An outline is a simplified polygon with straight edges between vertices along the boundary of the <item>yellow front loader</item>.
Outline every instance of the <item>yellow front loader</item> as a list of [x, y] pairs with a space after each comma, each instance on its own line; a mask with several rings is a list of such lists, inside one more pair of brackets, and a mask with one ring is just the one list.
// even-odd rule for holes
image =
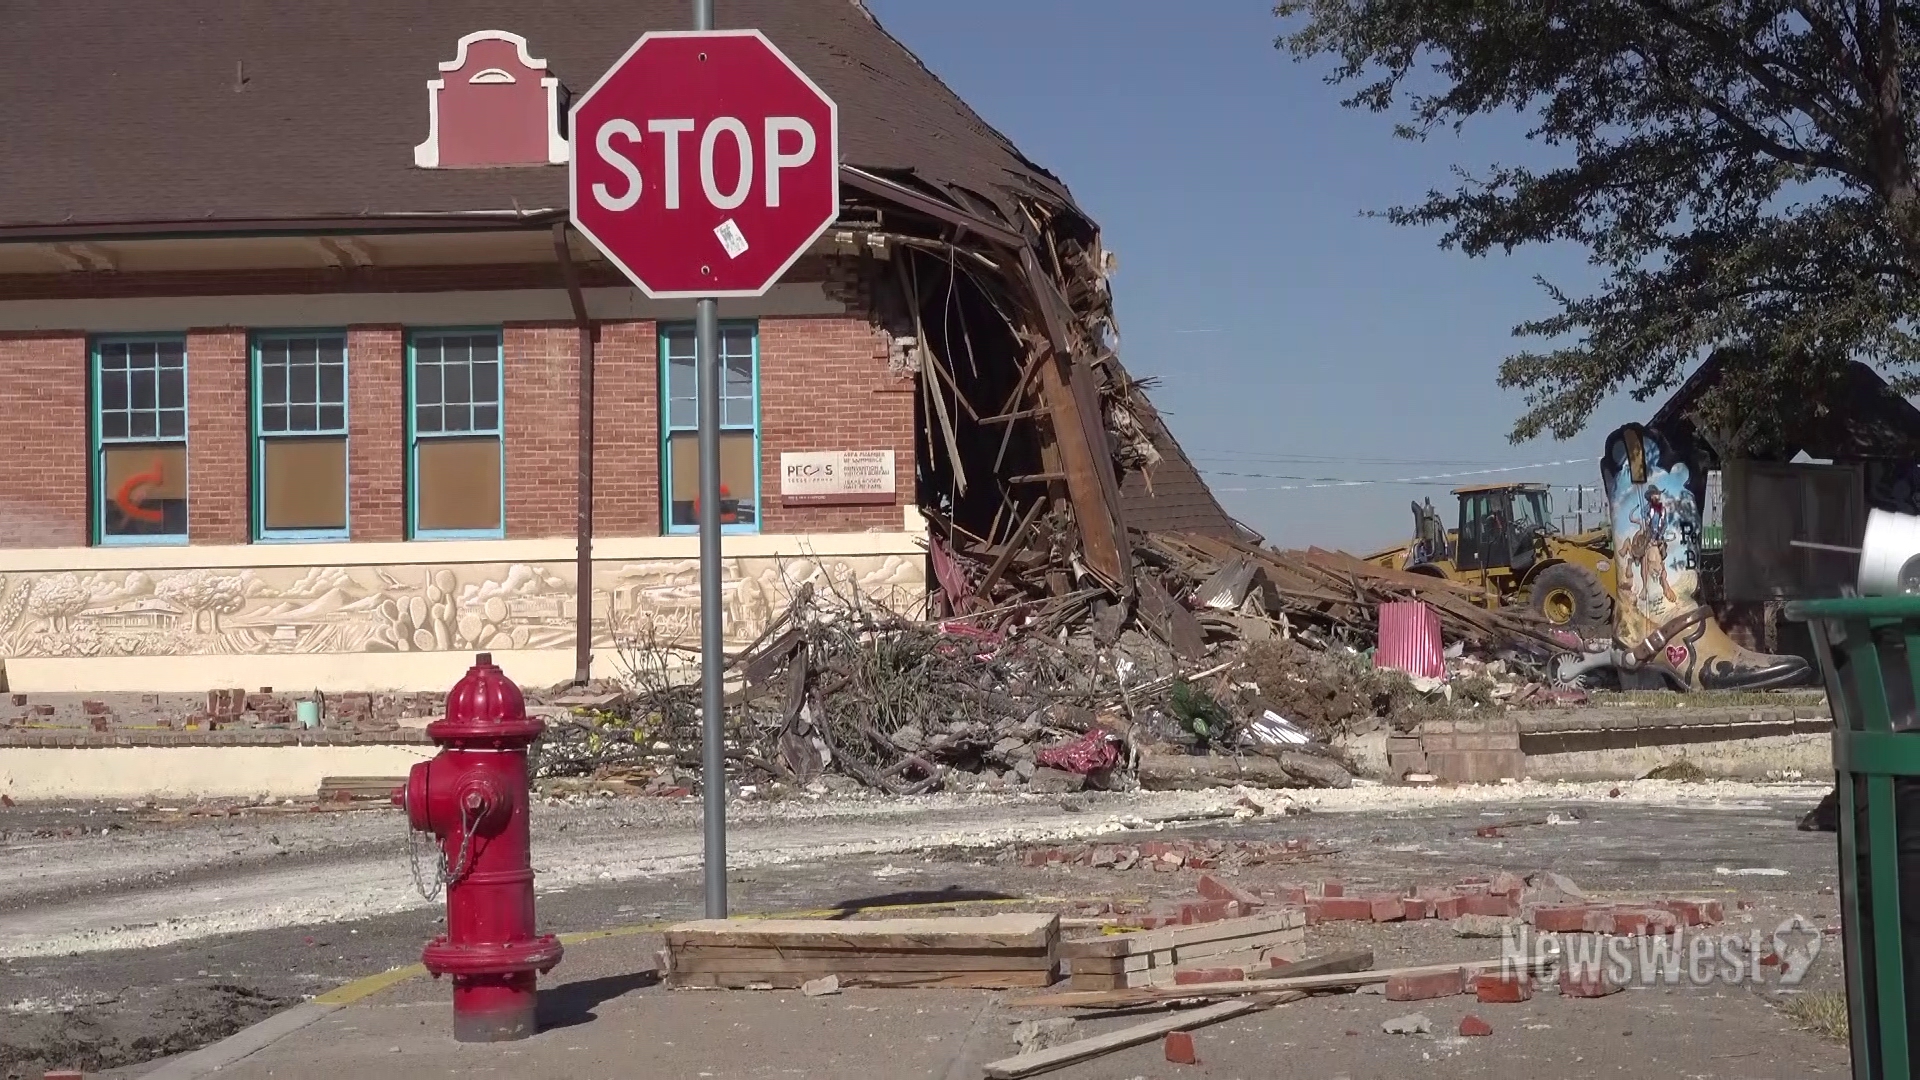
[[1554, 625], [1589, 637], [1608, 636], [1612, 630], [1615, 581], [1610, 530], [1604, 527], [1572, 535], [1560, 534], [1549, 517], [1548, 485], [1534, 483], [1463, 487], [1452, 492], [1459, 500], [1459, 527], [1449, 531], [1429, 499], [1414, 503], [1415, 531], [1411, 543], [1367, 556], [1375, 564], [1477, 586], [1486, 606], [1528, 605]]

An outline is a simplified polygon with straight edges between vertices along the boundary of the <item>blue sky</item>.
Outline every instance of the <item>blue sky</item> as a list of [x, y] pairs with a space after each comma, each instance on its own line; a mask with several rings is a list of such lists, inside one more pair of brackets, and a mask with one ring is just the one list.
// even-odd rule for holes
[[[1534, 276], [1582, 291], [1596, 279], [1579, 249], [1532, 249], [1476, 260], [1438, 247], [1435, 234], [1362, 217], [1449, 183], [1450, 165], [1541, 160], [1515, 117], [1414, 143], [1394, 137], [1390, 117], [1340, 108], [1341, 89], [1324, 85], [1325, 62], [1296, 63], [1272, 44], [1282, 25], [1261, 0], [966, 0], [865, 0], [870, 10], [983, 116], [1069, 185], [1120, 259], [1115, 285], [1125, 362], [1134, 374], [1161, 379], [1152, 397], [1230, 511], [1280, 545], [1370, 549], [1401, 541], [1412, 526], [1408, 501], [1427, 495], [1451, 518], [1449, 486], [1512, 478], [1595, 485], [1601, 442], [1612, 427], [1655, 408], [1618, 394], [1578, 439], [1511, 445], [1505, 437], [1524, 402], [1495, 384], [1498, 365], [1516, 346], [1511, 327], [1551, 309]], [[1571, 461], [1577, 463], [1428, 482], [1291, 490], [1296, 476], [1386, 480]]]

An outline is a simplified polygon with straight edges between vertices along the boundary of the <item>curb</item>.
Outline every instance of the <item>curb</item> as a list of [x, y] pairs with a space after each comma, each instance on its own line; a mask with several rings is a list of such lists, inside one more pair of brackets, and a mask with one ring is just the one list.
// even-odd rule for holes
[[[166, 1062], [151, 1072], [139, 1074], [139, 1080], [200, 1080], [261, 1050], [338, 1011], [410, 979], [427, 974], [423, 964], [406, 965], [355, 980], [247, 1027], [224, 1039]], [[962, 904], [1029, 904], [1054, 902], [1057, 898], [1028, 897], [1018, 898], [933, 902], [734, 915], [734, 919], [749, 920], [827, 918], [865, 912], [918, 910], [953, 907]], [[684, 920], [665, 920], [557, 935], [564, 945], [657, 932]]]

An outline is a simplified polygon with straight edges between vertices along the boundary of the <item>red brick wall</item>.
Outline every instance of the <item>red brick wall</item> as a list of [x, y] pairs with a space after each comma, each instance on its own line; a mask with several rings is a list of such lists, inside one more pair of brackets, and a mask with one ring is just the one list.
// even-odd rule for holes
[[188, 408], [188, 540], [195, 544], [239, 544], [249, 542], [249, 400], [248, 337], [245, 329], [192, 330], [187, 336]]
[[511, 538], [538, 538], [576, 535], [578, 497], [578, 409], [577, 386], [578, 328], [571, 324], [515, 324], [503, 328], [506, 531]]
[[348, 337], [349, 445], [349, 497], [351, 537], [357, 541], [399, 541], [405, 539], [405, 379], [404, 330], [399, 327], [362, 326], [350, 329]]
[[0, 338], [0, 418], [0, 456], [9, 464], [0, 474], [0, 548], [83, 545], [87, 543], [89, 430], [87, 414], [88, 356], [86, 337], [68, 334], [36, 334]]
[[[772, 533], [895, 530], [902, 528], [903, 510], [914, 501], [914, 381], [888, 375], [886, 340], [862, 317], [811, 317], [761, 320], [760, 329], [763, 531]], [[780, 499], [780, 453], [785, 452], [894, 449], [897, 499], [895, 505], [783, 506]]]
[[[769, 533], [897, 530], [914, 493], [914, 383], [887, 375], [886, 341], [863, 315], [767, 319], [761, 322], [762, 530]], [[63, 546], [87, 543], [87, 340], [78, 334], [0, 335], [0, 400], [14, 407], [0, 433], [0, 448], [36, 467], [0, 473], [0, 547]], [[575, 528], [578, 329], [570, 324], [516, 324], [505, 328], [507, 531], [513, 537], [570, 536]], [[596, 374], [596, 533], [611, 537], [661, 534], [657, 328], [648, 320], [601, 326]], [[190, 539], [195, 544], [246, 543], [249, 537], [249, 425], [247, 332], [230, 328], [192, 331], [188, 340]], [[349, 329], [351, 535], [359, 542], [404, 539], [404, 330], [396, 326], [358, 326]], [[348, 288], [370, 274], [398, 287], [499, 287], [540, 278], [539, 267], [265, 273], [253, 275], [54, 275], [0, 278], [0, 296], [133, 294], [286, 291], [303, 282], [311, 289]], [[784, 507], [779, 504], [779, 455], [784, 451], [889, 449], [896, 451], [897, 497], [894, 505]], [[830, 290], [861, 309], [866, 303], [856, 273], [837, 266]]]
[[603, 324], [596, 348], [594, 416], [595, 534], [606, 536], [649, 536], [661, 533], [661, 501], [659, 466], [659, 396], [657, 327], [650, 321]]

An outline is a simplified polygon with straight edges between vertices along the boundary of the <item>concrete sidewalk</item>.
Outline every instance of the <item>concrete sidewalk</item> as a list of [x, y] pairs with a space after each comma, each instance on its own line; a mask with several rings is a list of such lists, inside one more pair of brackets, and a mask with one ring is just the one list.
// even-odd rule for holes
[[[448, 986], [424, 979], [406, 981], [327, 1013], [209, 1074], [169, 1065], [164, 1075], [216, 1075], [223, 1080], [416, 1080], [425, 1076], [487, 1075], [526, 1080], [750, 1080], [801, 1077], [823, 1080], [979, 1080], [982, 1064], [1013, 1054], [1012, 1029], [1020, 1020], [1060, 1013], [1011, 1007], [1010, 994], [952, 991], [853, 991], [811, 1000], [796, 992], [676, 992], [655, 985], [650, 969], [658, 936], [642, 934], [576, 944], [541, 992], [542, 1032], [520, 1044], [464, 1045], [452, 1041]], [[1846, 1050], [1794, 1029], [1760, 996], [1743, 988], [1630, 990], [1599, 1000], [1564, 1000], [1549, 992], [1517, 1005], [1480, 1005], [1465, 996], [1418, 1003], [1389, 1002], [1377, 995], [1326, 996], [1234, 1019], [1196, 1032], [1200, 1066], [1170, 1066], [1157, 1040], [1049, 1074], [1075, 1080], [1190, 1077], [1255, 1079], [1282, 1075], [1332, 1079], [1400, 1075], [1466, 1080], [1495, 1072], [1550, 1076], [1845, 1077]], [[1432, 1036], [1384, 1035], [1380, 1023], [1416, 1011], [1435, 1022]], [[1469, 1011], [1493, 1025], [1492, 1037], [1464, 1039], [1454, 1034]], [[1096, 1034], [1137, 1022], [1124, 1016], [1082, 1019], [1084, 1034]]]

